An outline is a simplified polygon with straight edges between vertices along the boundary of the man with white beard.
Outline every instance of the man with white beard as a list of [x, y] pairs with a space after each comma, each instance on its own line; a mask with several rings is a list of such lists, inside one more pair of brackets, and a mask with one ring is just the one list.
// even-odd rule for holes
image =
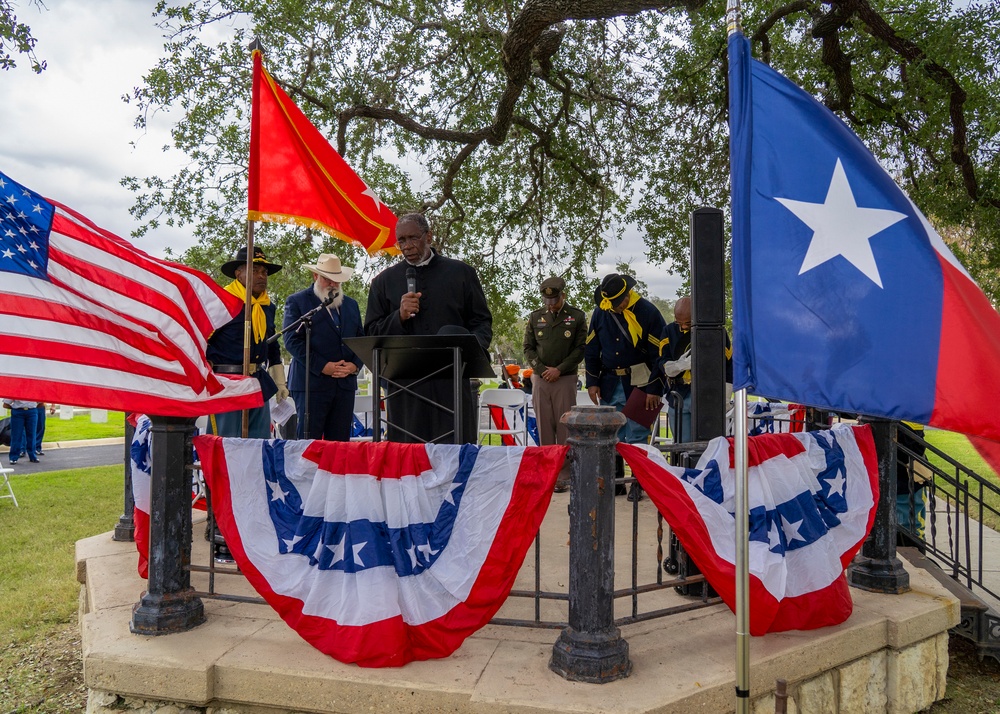
[[[298, 413], [297, 438], [324, 439], [334, 441], [348, 441], [351, 435], [358, 373], [363, 363], [343, 342], [344, 338], [365, 336], [358, 303], [352, 298], [343, 294], [342, 285], [350, 279], [354, 272], [352, 268], [341, 265], [340, 259], [332, 254], [321, 254], [315, 265], [302, 265], [313, 274], [313, 285], [288, 297], [285, 304], [283, 329], [287, 328], [302, 316], [327, 301], [327, 305], [312, 316], [309, 362], [306, 366], [306, 326], [284, 333], [285, 346], [294, 359], [288, 385]], [[307, 370], [308, 374], [309, 415], [306, 423]]]

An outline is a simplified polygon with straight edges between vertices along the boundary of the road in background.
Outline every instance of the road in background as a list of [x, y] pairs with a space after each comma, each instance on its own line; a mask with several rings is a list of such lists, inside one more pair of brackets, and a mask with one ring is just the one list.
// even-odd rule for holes
[[[98, 440], [75, 442], [63, 442], [60, 446], [44, 444], [44, 455], [39, 457], [39, 463], [31, 463], [26, 455], [19, 458], [15, 464], [11, 466], [15, 474], [30, 474], [95, 466], [120, 465], [124, 470], [124, 460], [125, 456], [123, 439], [102, 439]], [[5, 449], [0, 455], [0, 465], [9, 466], [8, 454]]]

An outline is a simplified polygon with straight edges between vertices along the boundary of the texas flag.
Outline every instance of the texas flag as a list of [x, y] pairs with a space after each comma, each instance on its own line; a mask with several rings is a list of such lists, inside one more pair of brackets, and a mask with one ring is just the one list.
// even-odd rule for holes
[[[878, 499], [878, 466], [870, 427], [839, 425], [830, 430], [754, 436], [748, 439], [749, 517], [750, 633], [755, 636], [777, 631], [813, 629], [841, 623], [851, 615], [853, 605], [844, 571], [861, 547], [873, 523]], [[711, 441], [694, 470], [671, 467], [654, 447], [619, 444], [618, 450], [699, 569], [729, 607], [735, 610], [736, 484], [731, 441], [721, 437]]]
[[1000, 316], [930, 224], [844, 122], [801, 89], [765, 65], [750, 58], [750, 44], [738, 32], [729, 39], [735, 361], [734, 388], [819, 407], [921, 423], [1000, 441], [1000, 423], [993, 404], [1000, 393]]
[[568, 447], [490, 447], [359, 442], [252, 440], [203, 436], [195, 439], [219, 528], [243, 573], [258, 592], [300, 636], [321, 651], [341, 661], [369, 667], [400, 666], [411, 661], [449, 656], [467, 637], [488, 622], [504, 602], [544, 516]]

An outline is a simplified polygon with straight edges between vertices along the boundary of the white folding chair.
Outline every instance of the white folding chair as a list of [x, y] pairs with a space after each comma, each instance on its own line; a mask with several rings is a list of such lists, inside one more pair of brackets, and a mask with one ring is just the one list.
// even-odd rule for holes
[[[479, 444], [494, 435], [514, 437], [515, 443], [521, 445], [527, 444], [527, 426], [526, 413], [527, 395], [519, 389], [498, 389], [486, 389], [480, 394], [479, 411]], [[493, 416], [498, 413], [502, 415], [500, 425], [496, 424]]]
[[9, 498], [13, 500], [15, 507], [19, 507], [19, 505], [12, 489], [9, 479], [9, 474], [14, 473], [13, 469], [5, 467], [0, 467], [0, 477], [3, 481], [3, 486], [5, 486], [8, 493], [7, 495], [0, 495], [0, 499]]

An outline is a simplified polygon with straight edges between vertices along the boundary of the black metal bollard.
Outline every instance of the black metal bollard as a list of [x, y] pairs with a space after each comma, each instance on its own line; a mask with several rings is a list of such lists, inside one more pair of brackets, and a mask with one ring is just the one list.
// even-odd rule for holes
[[135, 429], [128, 420], [128, 416], [126, 412], [125, 420], [124, 467], [124, 499], [123, 512], [114, 530], [113, 541], [134, 542], [134, 501], [132, 485], [131, 453], [131, 445]]
[[597, 683], [605, 683], [627, 677], [631, 671], [628, 644], [614, 623], [614, 481], [616, 432], [625, 422], [625, 417], [610, 407], [575, 407], [561, 418], [568, 427], [571, 465], [570, 525], [569, 627], [564, 629], [554, 646], [549, 668], [567, 680]]
[[191, 440], [194, 430], [194, 418], [152, 416], [151, 421], [151, 488], [148, 585], [139, 602], [134, 606], [130, 629], [133, 633], [148, 635], [170, 634], [191, 629], [205, 621], [203, 604], [190, 585], [191, 540], [192, 532], [191, 507]]
[[848, 582], [852, 586], [860, 589], [887, 594], [900, 594], [909, 591], [909, 576], [896, 554], [896, 458], [895, 423], [885, 419], [864, 417], [860, 420], [871, 425], [878, 458], [880, 495], [873, 527], [862, 548], [861, 554], [847, 569]]

